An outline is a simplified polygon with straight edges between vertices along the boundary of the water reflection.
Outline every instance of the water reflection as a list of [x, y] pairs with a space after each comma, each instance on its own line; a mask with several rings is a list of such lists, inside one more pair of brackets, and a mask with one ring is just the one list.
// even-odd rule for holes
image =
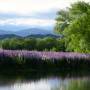
[[71, 80], [69, 84], [68, 82], [68, 90], [90, 90], [90, 78], [85, 78], [81, 79]]
[[77, 76], [73, 77], [75, 76], [70, 77], [66, 77], [64, 78], [58, 75], [59, 76], [55, 75], [57, 76], [49, 75], [51, 76], [41, 77], [37, 79], [35, 78], [32, 79], [31, 75], [29, 79], [29, 77], [27, 78], [22, 78], [19, 76], [15, 78], [12, 78], [8, 77], [10, 78], [6, 77], [8, 78], [4, 77], [2, 78], [1, 76], [0, 78], [0, 90], [90, 90], [90, 77], [88, 76], [82, 76], [84, 77]]

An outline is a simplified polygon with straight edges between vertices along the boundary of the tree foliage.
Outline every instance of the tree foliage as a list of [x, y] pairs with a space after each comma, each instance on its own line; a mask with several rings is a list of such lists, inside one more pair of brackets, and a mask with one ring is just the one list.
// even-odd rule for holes
[[20, 39], [16, 38], [9, 39], [5, 39], [1, 41], [0, 42], [0, 48], [4, 49], [17, 50], [23, 50], [21, 49], [27, 50], [31, 50], [46, 51], [51, 51], [49, 50], [54, 51], [65, 51], [64, 48], [65, 50], [64, 45], [61, 39], [57, 39], [48, 37], [46, 38], [41, 39], [37, 38], [39, 39], [31, 38]]
[[[62, 34], [63, 34], [65, 43], [66, 51], [82, 52], [83, 54], [83, 52], [88, 53], [90, 52], [90, 4], [88, 3], [82, 2], [79, 2], [72, 4], [70, 8], [66, 11], [65, 12], [69, 15], [69, 19], [65, 18], [66, 20], [64, 20], [64, 23], [67, 21], [68, 21], [69, 24], [63, 28], [63, 31], [61, 27], [58, 28], [58, 31], [56, 28], [55, 30]], [[58, 18], [58, 20], [56, 20], [58, 24], [61, 20], [62, 21], [62, 20]], [[62, 25], [61, 26], [65, 25], [62, 23], [58, 26]], [[61, 18], [60, 14], [59, 16], [58, 14], [57, 16]], [[63, 17], [66, 17], [64, 14]], [[57, 28], [57, 23], [56, 26]]]

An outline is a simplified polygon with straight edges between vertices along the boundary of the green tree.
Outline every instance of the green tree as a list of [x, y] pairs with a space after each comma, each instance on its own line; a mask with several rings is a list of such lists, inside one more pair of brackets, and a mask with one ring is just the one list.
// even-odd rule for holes
[[[70, 18], [72, 18], [67, 21], [69, 21], [69, 25], [66, 27], [61, 31], [61, 28], [59, 28], [59, 32], [61, 32], [63, 34], [65, 42], [65, 46], [67, 51], [83, 52], [90, 52], [90, 46], [89, 48], [90, 44], [90, 38], [89, 40], [90, 36], [90, 4], [88, 3], [82, 2], [79, 2], [72, 4], [70, 8], [68, 9], [69, 17]], [[57, 28], [57, 25], [56, 26]]]
[[23, 48], [27, 50], [34, 50], [36, 47], [36, 39], [32, 38], [28, 39], [27, 37], [24, 41], [24, 43]]
[[65, 43], [64, 39], [60, 38], [62, 39], [57, 39], [56, 46], [56, 51], [65, 51]]
[[11, 40], [7, 39], [3, 39], [5, 40], [1, 40], [1, 46], [0, 44], [1, 48], [6, 49], [10, 49], [9, 46], [10, 48], [9, 41]]
[[36, 48], [38, 51], [43, 51], [45, 48], [45, 43], [44, 39], [37, 39]]
[[23, 49], [23, 39], [13, 38], [9, 40], [9, 48], [14, 50], [17, 49]]
[[58, 33], [58, 32], [61, 33], [62, 33], [62, 32], [69, 24], [71, 19], [69, 13], [69, 11], [67, 10], [60, 10], [57, 14], [56, 21], [55, 32]]
[[57, 44], [56, 39], [48, 37], [49, 38], [44, 38], [45, 44], [45, 48], [49, 50], [56, 47], [56, 42]]

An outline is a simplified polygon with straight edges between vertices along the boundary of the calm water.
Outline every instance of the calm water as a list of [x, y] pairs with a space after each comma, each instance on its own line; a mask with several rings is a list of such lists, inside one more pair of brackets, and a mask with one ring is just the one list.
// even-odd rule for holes
[[25, 76], [22, 78], [19, 76], [12, 78], [10, 78], [10, 76], [6, 78], [7, 77], [0, 77], [0, 90], [90, 90], [90, 77], [88, 76], [81, 76], [83, 77], [79, 76], [68, 76], [68, 75], [64, 77], [58, 75], [57, 77], [57, 75], [55, 76], [52, 75], [48, 76], [44, 76], [44, 78], [41, 74], [40, 76], [38, 75], [36, 79], [36, 77], [34, 74], [33, 78], [30, 76], [29, 75], [26, 79]]

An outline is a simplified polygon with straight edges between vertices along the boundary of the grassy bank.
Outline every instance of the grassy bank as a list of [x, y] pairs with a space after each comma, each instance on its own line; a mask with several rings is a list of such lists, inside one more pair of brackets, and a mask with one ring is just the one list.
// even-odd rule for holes
[[17, 50], [0, 50], [0, 68], [1, 70], [5, 70], [9, 71], [7, 70], [23, 71], [37, 71], [35, 70], [40, 71], [51, 71], [56, 70], [54, 71], [58, 70], [56, 71], [63, 70], [73, 70], [90, 69], [90, 54], [73, 53], [71, 52], [43, 52], [33, 51], [29, 51], [21, 50], [23, 51]]

